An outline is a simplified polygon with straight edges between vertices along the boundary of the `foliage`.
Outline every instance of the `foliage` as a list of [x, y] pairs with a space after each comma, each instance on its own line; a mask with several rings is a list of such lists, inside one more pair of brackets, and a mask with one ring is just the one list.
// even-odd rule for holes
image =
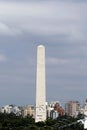
[[82, 115], [79, 115], [78, 118], [74, 118], [69, 116], [64, 115], [66, 116], [58, 117], [58, 118], [54, 120], [49, 118], [49, 120], [48, 118], [45, 122], [41, 122], [35, 123], [35, 120], [30, 116], [28, 116], [24, 118], [21, 116], [17, 116], [14, 114], [13, 113], [9, 114], [3, 113], [5, 114], [1, 113], [0, 114], [0, 130], [83, 130], [83, 125], [81, 123], [77, 123], [77, 121], [80, 117], [81, 116], [82, 118]]

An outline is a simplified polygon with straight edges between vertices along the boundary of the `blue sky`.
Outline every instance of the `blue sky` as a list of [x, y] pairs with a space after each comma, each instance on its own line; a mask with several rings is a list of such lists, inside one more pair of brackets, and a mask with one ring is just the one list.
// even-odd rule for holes
[[46, 77], [47, 101], [52, 101], [57, 100], [63, 103], [69, 100], [77, 100], [83, 102], [87, 97], [87, 12], [87, 0], [49, 0], [43, 1], [45, 0], [0, 0], [0, 100], [0, 105], [11, 104], [21, 105], [30, 104], [35, 104], [35, 95], [36, 61], [36, 51], [37, 45], [41, 44], [45, 45], [46, 49]]

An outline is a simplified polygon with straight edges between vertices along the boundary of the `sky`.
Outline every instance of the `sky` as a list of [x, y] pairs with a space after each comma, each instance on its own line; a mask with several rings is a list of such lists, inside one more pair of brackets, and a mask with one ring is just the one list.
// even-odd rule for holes
[[37, 46], [41, 44], [45, 45], [46, 53], [46, 99], [48, 102], [53, 101], [59, 101], [63, 104], [70, 100], [76, 100], [80, 102], [80, 103], [84, 102], [87, 97], [87, 0], [0, 0], [0, 107], [7, 104], [24, 105], [31, 104], [35, 105], [35, 100], [36, 78], [36, 60]]

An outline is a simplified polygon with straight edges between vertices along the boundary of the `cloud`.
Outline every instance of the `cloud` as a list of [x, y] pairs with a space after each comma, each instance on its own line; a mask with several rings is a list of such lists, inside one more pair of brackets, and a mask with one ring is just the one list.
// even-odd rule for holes
[[12, 27], [9, 26], [5, 24], [0, 22], [0, 35], [4, 35], [13, 36], [21, 34], [21, 31], [19, 29]]
[[[24, 0], [2, 0], [2, 3], [0, 0], [0, 47], [5, 53], [0, 53], [1, 59], [0, 57], [0, 62], [5, 62], [4, 64], [0, 64], [0, 77], [1, 87], [0, 87], [2, 95], [1, 99], [2, 99], [4, 91], [6, 96], [8, 89], [8, 95], [6, 98], [12, 99], [12, 103], [15, 99], [10, 98], [9, 93], [13, 94], [15, 98], [19, 97], [20, 90], [21, 90], [25, 96], [27, 91], [27, 96], [29, 100], [27, 100], [32, 102], [31, 95], [33, 96], [33, 90], [35, 86], [36, 58], [35, 48], [38, 43], [43, 43], [46, 47], [46, 56], [47, 56], [46, 60], [47, 88], [47, 92], [49, 97], [53, 100], [52, 96], [56, 95], [55, 98], [59, 100], [59, 95], [66, 100], [66, 98], [70, 99], [73, 95], [73, 93], [76, 93], [75, 98], [78, 93], [84, 97], [87, 95], [85, 90], [87, 85], [87, 57], [87, 37], [86, 39], [87, 33], [87, 18], [86, 14], [87, 10], [87, 2], [79, 0]], [[27, 103], [26, 102], [26, 98], [25, 100], [22, 96], [22, 102]], [[82, 88], [83, 90], [82, 94], [79, 88], [83, 87]], [[68, 98], [67, 95], [69, 92], [71, 92]], [[7, 61], [9, 56], [9, 61], [5, 63], [6, 59]], [[7, 103], [7, 100], [2, 100]], [[20, 101], [16, 100], [14, 101], [18, 101], [18, 105]], [[29, 88], [26, 90], [25, 87]], [[16, 91], [19, 92], [17, 95]], [[15, 93], [13, 90], [14, 87]], [[24, 94], [25, 89], [26, 91]]]
[[68, 61], [69, 60], [60, 58], [50, 57], [52, 58], [47, 58], [47, 64], [53, 65], [64, 64], [68, 62]]
[[8, 59], [7, 58], [4, 54], [0, 54], [0, 63], [4, 62]]
[[[8, 33], [9, 32], [8, 34], [13, 34], [17, 33], [18, 34], [22, 34], [22, 32], [29, 35], [29, 34], [39, 36], [39, 37], [44, 36], [53, 37], [57, 38], [61, 40], [65, 40], [71, 42], [73, 41], [78, 42], [76, 41], [81, 42], [81, 40], [85, 42], [87, 39], [86, 40], [86, 35], [87, 33], [85, 24], [87, 20], [86, 15], [86, 11], [87, 6], [86, 2], [80, 2], [70, 1], [70, 2], [67, 0], [63, 1], [57, 0], [59, 1], [51, 1], [47, 0], [47, 1], [36, 1], [29, 2], [31, 1], [23, 2], [18, 1], [20, 2], [14, 1], [16, 2], [1, 2], [0, 5], [0, 16], [5, 25], [1, 25], [4, 31], [4, 27]], [[0, 34], [4, 32], [3, 31], [0, 33]]]

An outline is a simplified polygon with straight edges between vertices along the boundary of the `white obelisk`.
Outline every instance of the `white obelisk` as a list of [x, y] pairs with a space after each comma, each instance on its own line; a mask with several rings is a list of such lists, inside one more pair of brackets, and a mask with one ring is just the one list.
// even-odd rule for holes
[[43, 45], [39, 45], [37, 48], [37, 66], [36, 81], [36, 116], [35, 114], [36, 118], [35, 116], [35, 122], [45, 121], [46, 119], [46, 92], [45, 88], [46, 90], [45, 75], [45, 47]]

